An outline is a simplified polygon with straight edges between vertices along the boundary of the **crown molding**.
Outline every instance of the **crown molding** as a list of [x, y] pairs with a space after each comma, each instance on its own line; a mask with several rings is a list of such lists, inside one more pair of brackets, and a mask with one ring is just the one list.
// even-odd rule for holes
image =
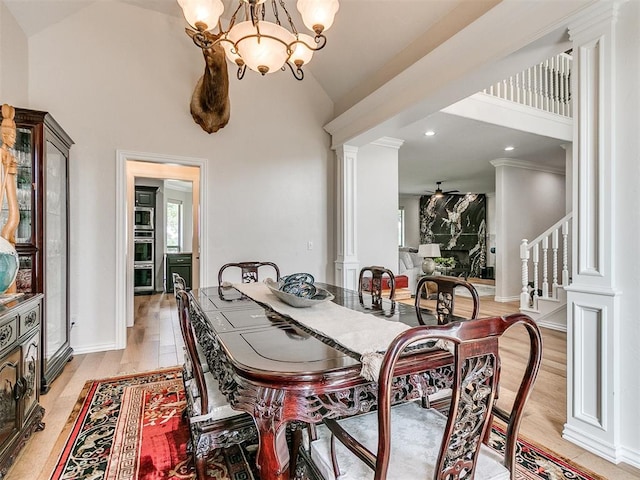
[[561, 175], [565, 176], [566, 174], [565, 170], [560, 168], [543, 165], [540, 165], [534, 162], [524, 160], [508, 158], [502, 158], [498, 159], [492, 160], [489, 162], [495, 167], [500, 167], [505, 166], [524, 169], [543, 172]]
[[382, 137], [377, 140], [370, 143], [373, 145], [380, 146], [398, 149], [404, 144], [405, 140], [391, 137]]

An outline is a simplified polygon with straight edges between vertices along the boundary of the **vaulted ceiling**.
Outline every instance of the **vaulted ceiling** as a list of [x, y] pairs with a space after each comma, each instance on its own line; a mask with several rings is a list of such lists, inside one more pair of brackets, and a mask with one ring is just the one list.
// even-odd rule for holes
[[[315, 55], [307, 70], [320, 84], [335, 104], [335, 114], [339, 115], [363, 99], [498, 4], [499, 0], [342, 0], [334, 24], [327, 33], [328, 41], [326, 47]], [[443, 181], [444, 188], [464, 191], [491, 192], [495, 189], [494, 170], [489, 161], [501, 157], [537, 160], [542, 158], [548, 163], [561, 163], [563, 156], [562, 141], [443, 113], [436, 113], [402, 128], [389, 128], [383, 135], [406, 141], [400, 151], [400, 193], [418, 194], [435, 189], [435, 181]], [[0, 0], [4, 2], [28, 37], [33, 35], [98, 0]], [[124, 2], [142, 8], [181, 18], [182, 14], [176, 0], [110, 0]], [[296, 25], [304, 29], [293, 1], [287, 0], [286, 5]], [[226, 17], [235, 9], [238, 0], [224, 0]], [[427, 127], [439, 133], [433, 137], [424, 137]], [[517, 150], [508, 153], [503, 150], [506, 145], [518, 145]]]

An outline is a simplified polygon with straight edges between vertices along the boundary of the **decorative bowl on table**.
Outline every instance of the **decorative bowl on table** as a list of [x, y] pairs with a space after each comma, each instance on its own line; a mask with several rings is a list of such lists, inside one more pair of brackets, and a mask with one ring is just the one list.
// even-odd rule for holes
[[315, 285], [313, 277], [309, 274], [295, 274], [280, 278], [277, 282], [269, 278], [265, 280], [266, 285], [277, 298], [289, 305], [298, 308], [304, 308], [313, 306], [333, 299], [334, 295], [322, 288]]

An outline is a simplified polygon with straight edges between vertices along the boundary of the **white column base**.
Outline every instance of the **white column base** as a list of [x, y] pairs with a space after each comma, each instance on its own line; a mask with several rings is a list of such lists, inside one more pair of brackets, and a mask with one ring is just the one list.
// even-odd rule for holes
[[621, 443], [620, 436], [620, 381], [618, 368], [619, 362], [618, 318], [620, 314], [620, 297], [618, 291], [607, 289], [595, 289], [585, 286], [570, 285], [567, 289], [567, 420], [563, 432], [564, 438], [614, 463], [622, 462], [620, 454]]
[[337, 285], [352, 290], [357, 290], [358, 277], [360, 268], [358, 261], [335, 261], [335, 280]]

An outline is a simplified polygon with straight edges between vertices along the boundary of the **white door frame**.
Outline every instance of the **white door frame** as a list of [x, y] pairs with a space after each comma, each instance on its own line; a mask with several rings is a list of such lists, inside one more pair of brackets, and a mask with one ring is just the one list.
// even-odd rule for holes
[[[206, 217], [205, 211], [207, 203], [205, 190], [202, 186], [206, 173], [206, 159], [120, 150], [117, 149], [116, 212], [116, 289], [115, 308], [116, 312], [115, 333], [115, 349], [122, 349], [126, 347], [126, 329], [134, 324], [133, 297], [133, 214], [135, 177], [168, 178], [191, 181], [195, 179], [192, 192], [193, 198], [193, 249], [194, 259], [193, 286], [206, 285], [210, 283], [204, 272], [199, 266], [205, 263], [207, 246], [200, 239], [208, 238], [207, 225], [201, 220]], [[197, 167], [200, 171], [195, 176], [183, 167]]]

